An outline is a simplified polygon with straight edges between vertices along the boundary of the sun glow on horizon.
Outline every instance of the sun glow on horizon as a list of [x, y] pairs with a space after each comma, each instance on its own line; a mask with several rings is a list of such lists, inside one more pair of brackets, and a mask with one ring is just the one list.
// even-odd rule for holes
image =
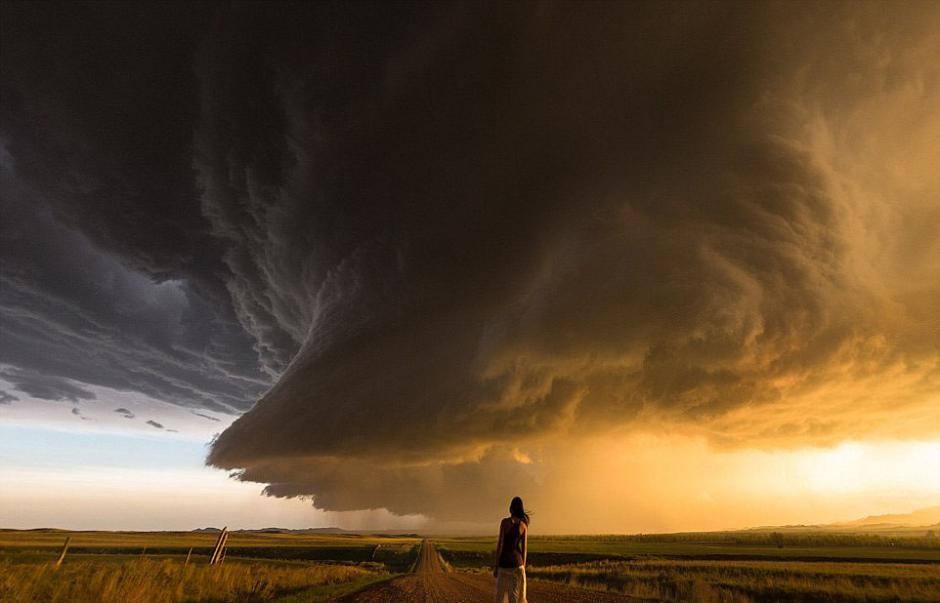
[[[940, 504], [940, 441], [846, 441], [835, 446], [769, 450], [712, 448], [702, 437], [636, 435], [574, 443], [557, 452], [558, 463], [551, 462], [552, 452], [522, 450], [534, 459], [543, 460], [554, 480], [569, 485], [563, 489], [548, 488], [542, 493], [547, 504], [554, 505], [538, 517], [548, 531], [572, 531], [592, 533], [720, 530], [772, 525], [839, 523], [871, 515], [908, 512]], [[594, 519], [584, 509], [605, 510], [608, 519]]]
[[845, 442], [832, 449], [802, 453], [804, 457], [797, 461], [800, 472], [806, 476], [806, 487], [822, 493], [842, 493], [875, 492], [889, 489], [897, 491], [907, 490], [933, 492], [940, 496], [940, 442]]

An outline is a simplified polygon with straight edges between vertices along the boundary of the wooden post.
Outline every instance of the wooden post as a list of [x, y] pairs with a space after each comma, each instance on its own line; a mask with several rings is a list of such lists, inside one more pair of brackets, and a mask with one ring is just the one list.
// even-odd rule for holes
[[220, 533], [213, 551], [212, 555], [210, 556], [209, 565], [215, 565], [221, 563], [222, 558], [225, 545], [228, 536], [227, 527], [224, 527]]
[[220, 566], [223, 562], [226, 554], [227, 548], [227, 541], [229, 537], [229, 533], [226, 531], [222, 539], [219, 551], [215, 563]]
[[70, 541], [71, 536], [68, 536], [65, 541], [63, 548], [59, 557], [55, 565], [56, 571], [61, 566], [66, 556], [69, 547]]
[[227, 542], [229, 535], [227, 532], [224, 539], [223, 538], [222, 546], [219, 558], [217, 562], [220, 566], [223, 563], [227, 552]]
[[192, 547], [191, 547], [188, 552], [184, 565], [188, 565], [190, 561], [193, 549]]

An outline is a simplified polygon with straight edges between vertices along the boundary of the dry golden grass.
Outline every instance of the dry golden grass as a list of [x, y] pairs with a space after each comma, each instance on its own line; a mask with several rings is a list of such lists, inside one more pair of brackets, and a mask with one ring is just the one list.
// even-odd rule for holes
[[628, 594], [639, 597], [671, 601], [717, 601], [739, 603], [754, 601], [894, 601], [929, 602], [940, 601], [940, 567], [936, 564], [920, 564], [764, 561], [716, 561], [645, 560], [641, 561], [605, 561], [555, 566], [527, 568], [530, 579], [546, 579], [584, 587]]
[[103, 563], [88, 561], [67, 562], [57, 572], [51, 563], [21, 563], [0, 562], [0, 601], [59, 602], [80, 603], [84, 602], [119, 603], [131, 601], [145, 603], [164, 603], [186, 601], [268, 601], [280, 594], [325, 585], [364, 580], [381, 576], [382, 572], [351, 565], [303, 564], [277, 564], [229, 562], [221, 566], [186, 565], [176, 560], [154, 560], [142, 558], [123, 562]]

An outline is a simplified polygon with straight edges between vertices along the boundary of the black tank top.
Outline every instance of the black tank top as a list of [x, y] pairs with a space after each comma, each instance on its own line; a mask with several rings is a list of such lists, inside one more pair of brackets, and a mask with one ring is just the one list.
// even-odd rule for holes
[[500, 567], [509, 568], [515, 568], [524, 565], [522, 550], [522, 535], [521, 520], [513, 522], [511, 519], [510, 526], [504, 531], [501, 551], [498, 563]]

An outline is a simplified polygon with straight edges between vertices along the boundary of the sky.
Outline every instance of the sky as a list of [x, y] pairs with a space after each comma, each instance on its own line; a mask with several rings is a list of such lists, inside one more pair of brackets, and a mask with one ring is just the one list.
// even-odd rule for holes
[[522, 495], [540, 532], [595, 533], [700, 530], [837, 521], [940, 505], [940, 60], [940, 5], [931, 2], [707, 3], [148, 4], [4, 2], [0, 32], [0, 527], [187, 529], [215, 525], [483, 531], [497, 525], [512, 496]]

